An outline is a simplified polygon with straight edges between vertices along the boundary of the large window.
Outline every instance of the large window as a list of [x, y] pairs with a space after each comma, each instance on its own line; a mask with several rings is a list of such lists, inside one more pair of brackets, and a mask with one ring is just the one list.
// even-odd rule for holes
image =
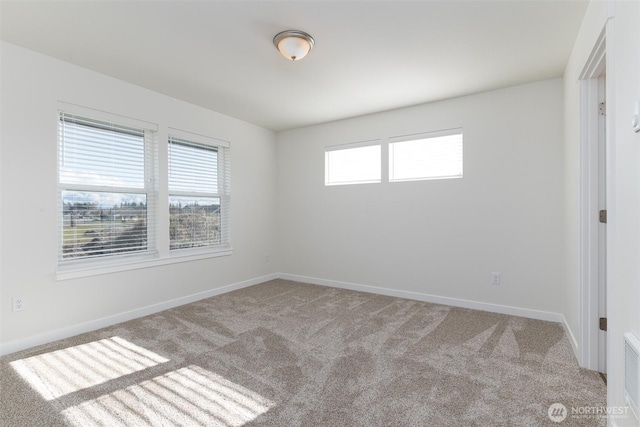
[[230, 144], [226, 141], [167, 127], [167, 145], [158, 146], [158, 125], [140, 120], [59, 102], [57, 207], [58, 229], [58, 278], [70, 278], [231, 254], [230, 233]]
[[229, 240], [229, 223], [227, 214], [229, 209], [228, 184], [228, 143], [210, 138], [173, 130], [169, 138], [169, 207], [170, 249], [175, 250], [191, 248], [214, 247], [225, 247]]
[[375, 183], [381, 182], [381, 146], [379, 141], [370, 141], [366, 142], [333, 146], [325, 148], [325, 185], [343, 185], [352, 184]]
[[133, 126], [61, 112], [59, 118], [58, 210], [59, 214], [58, 240], [59, 244], [59, 261], [61, 265], [102, 257], [110, 257], [155, 252], [154, 232], [155, 216], [155, 165], [154, 146], [155, 130], [145, 126]]
[[454, 129], [452, 130], [391, 138], [389, 142], [389, 178], [390, 182], [432, 179], [459, 178], [463, 177], [463, 140], [462, 129]]

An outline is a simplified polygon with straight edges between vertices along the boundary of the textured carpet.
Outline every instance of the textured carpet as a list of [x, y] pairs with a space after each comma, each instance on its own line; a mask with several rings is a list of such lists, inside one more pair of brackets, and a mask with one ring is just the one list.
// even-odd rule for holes
[[[1, 360], [1, 426], [174, 426], [468, 426], [605, 425], [603, 418], [570, 416], [572, 407], [606, 407], [606, 386], [596, 372], [579, 369], [561, 324], [281, 280], [275, 280], [64, 340], [5, 356]], [[553, 403], [563, 403], [570, 414], [560, 425], [551, 421], [547, 412]]]

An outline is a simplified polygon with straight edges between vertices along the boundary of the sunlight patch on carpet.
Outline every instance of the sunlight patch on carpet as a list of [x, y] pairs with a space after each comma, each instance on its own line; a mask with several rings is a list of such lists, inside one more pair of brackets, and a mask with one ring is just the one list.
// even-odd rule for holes
[[275, 403], [250, 390], [196, 365], [191, 365], [100, 397], [69, 408], [62, 412], [68, 422], [75, 426], [104, 425], [112, 426], [153, 425], [173, 426], [178, 425], [197, 425], [235, 427], [243, 425], [274, 407]]
[[12, 368], [40, 394], [45, 400], [52, 400], [71, 393], [101, 384], [108, 381], [164, 363], [170, 360], [116, 336], [108, 339], [104, 339], [11, 362]]

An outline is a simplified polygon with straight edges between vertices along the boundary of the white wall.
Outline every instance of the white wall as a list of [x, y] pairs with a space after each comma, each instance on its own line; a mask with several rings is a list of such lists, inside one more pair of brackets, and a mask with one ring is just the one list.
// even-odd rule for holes
[[[623, 333], [632, 331], [640, 335], [640, 135], [633, 132], [630, 125], [635, 100], [640, 100], [640, 3], [636, 1], [618, 1], [610, 0], [606, 2], [592, 1], [589, 6], [565, 73], [565, 168], [567, 175], [565, 191], [568, 247], [567, 254], [567, 320], [573, 329], [579, 326], [580, 303], [579, 262], [580, 253], [579, 228], [580, 155], [580, 97], [578, 81], [581, 72], [601, 32], [606, 29], [607, 83], [607, 121], [608, 125], [607, 192], [608, 221], [607, 228], [607, 305], [608, 327], [607, 361], [608, 381], [608, 407], [626, 407], [623, 395], [624, 381]], [[626, 418], [609, 420], [611, 425], [625, 426], [638, 425], [638, 420], [631, 415]]]
[[[565, 310], [563, 274], [564, 253], [562, 212], [563, 152], [563, 118], [562, 79], [556, 79], [532, 84], [284, 132], [278, 134], [279, 247], [281, 272], [290, 274], [389, 289], [562, 314]], [[383, 142], [389, 137], [458, 127], [464, 128], [464, 179], [459, 179], [324, 187], [324, 146], [381, 138]], [[490, 272], [502, 273], [502, 285], [490, 285]]]
[[[79, 332], [78, 325], [96, 325], [96, 320], [163, 303], [266, 276], [276, 272], [275, 200], [276, 196], [276, 151], [275, 134], [271, 131], [68, 64], [7, 43], [2, 43], [1, 84], [2, 89], [1, 112], [1, 222], [1, 342], [4, 352], [45, 340], [55, 331]], [[159, 141], [166, 140], [166, 128], [169, 126], [231, 141], [232, 235], [233, 254], [229, 256], [62, 281], [55, 280], [57, 254], [56, 231], [56, 163], [57, 101], [63, 101], [159, 124]], [[15, 313], [11, 310], [11, 296], [23, 296], [28, 309]], [[271, 263], [264, 263], [267, 252], [272, 255]]]

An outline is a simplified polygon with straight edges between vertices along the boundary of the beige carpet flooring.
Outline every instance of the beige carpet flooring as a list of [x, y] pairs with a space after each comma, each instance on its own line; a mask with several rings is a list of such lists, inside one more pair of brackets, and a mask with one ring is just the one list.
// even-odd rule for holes
[[[0, 424], [6, 426], [479, 426], [605, 425], [605, 419], [571, 417], [571, 407], [606, 406], [606, 385], [596, 372], [579, 369], [561, 324], [281, 280], [275, 280], [0, 358], [1, 379]], [[554, 403], [563, 403], [570, 415], [558, 425], [548, 417], [548, 408]]]

